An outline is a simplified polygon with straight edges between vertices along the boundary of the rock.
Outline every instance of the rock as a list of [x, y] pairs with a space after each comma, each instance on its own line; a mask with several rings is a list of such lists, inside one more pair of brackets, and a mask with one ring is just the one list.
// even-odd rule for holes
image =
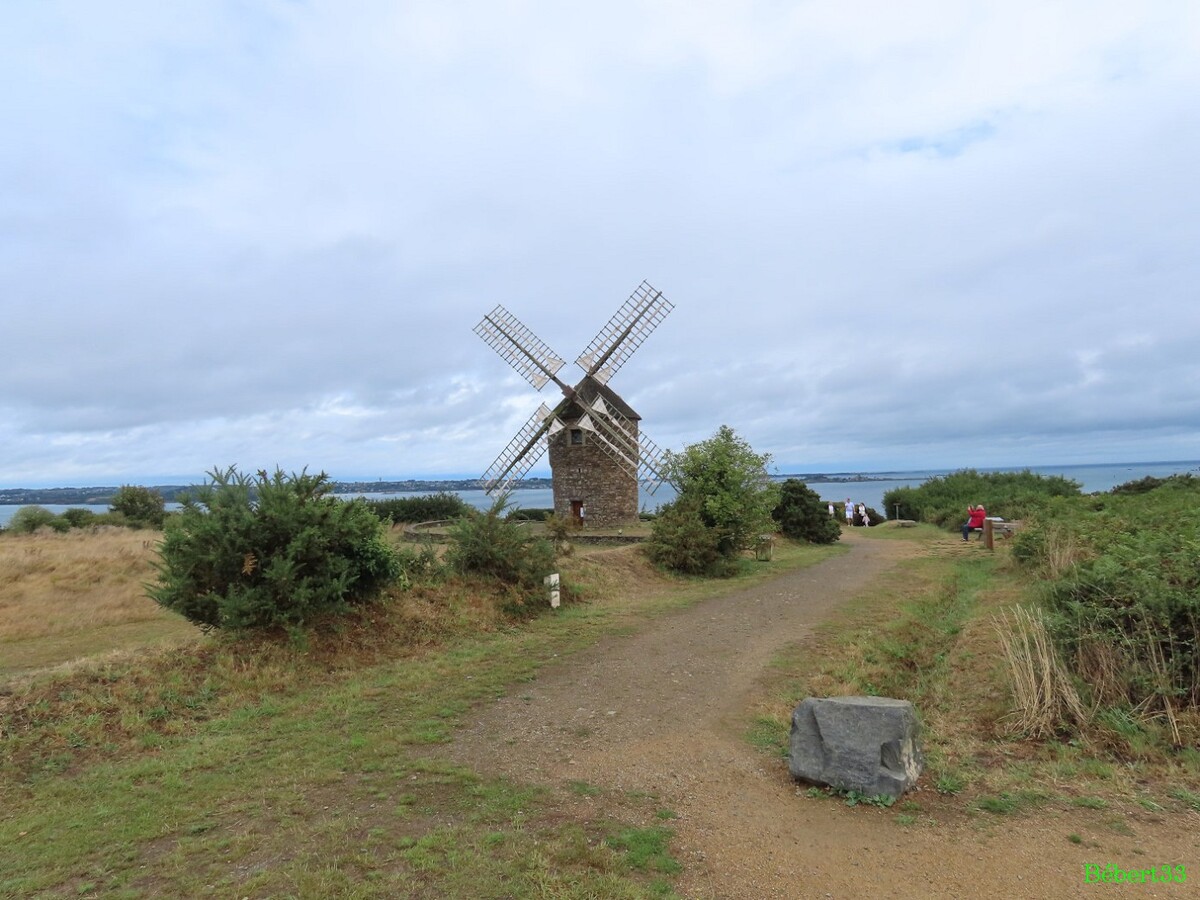
[[909, 701], [876, 697], [810, 698], [804, 700], [793, 712], [790, 742], [789, 768], [793, 778], [841, 790], [853, 790], [868, 796], [885, 795], [895, 798], [913, 786], [924, 766], [919, 741], [919, 725], [914, 707]]

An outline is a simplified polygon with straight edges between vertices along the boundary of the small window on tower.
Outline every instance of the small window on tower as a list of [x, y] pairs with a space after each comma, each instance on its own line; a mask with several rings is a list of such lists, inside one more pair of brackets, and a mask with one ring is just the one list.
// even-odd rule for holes
[[578, 428], [571, 428], [570, 433], [569, 442], [571, 446], [582, 446], [584, 442], [583, 435], [583, 430]]

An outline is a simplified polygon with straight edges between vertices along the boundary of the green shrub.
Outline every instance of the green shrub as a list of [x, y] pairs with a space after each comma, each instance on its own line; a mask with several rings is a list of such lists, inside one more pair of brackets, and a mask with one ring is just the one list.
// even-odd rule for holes
[[161, 528], [163, 524], [165, 501], [160, 493], [149, 488], [131, 485], [124, 485], [119, 489], [110, 502], [110, 511], [123, 515], [128, 525], [135, 528]]
[[837, 541], [842, 533], [837, 519], [829, 516], [826, 502], [822, 502], [818, 494], [796, 479], [787, 479], [781, 486], [779, 502], [772, 514], [782, 533], [787, 537], [817, 544], [828, 544]]
[[545, 521], [549, 516], [553, 515], [553, 510], [546, 508], [513, 508], [507, 514], [507, 518], [514, 521], [531, 521], [538, 522]]
[[69, 508], [60, 514], [60, 518], [68, 523], [71, 528], [83, 528], [96, 524], [97, 515], [94, 511], [84, 508]]
[[537, 538], [506, 516], [510, 503], [509, 494], [501, 494], [485, 513], [472, 509], [451, 527], [449, 535], [450, 545], [446, 555], [446, 564], [453, 571], [463, 574], [484, 576], [512, 588], [506, 611], [515, 614], [529, 614], [544, 591], [543, 579], [555, 569], [555, 551], [549, 541]]
[[570, 542], [582, 530], [582, 523], [577, 519], [560, 517], [552, 513], [543, 520], [546, 533], [558, 552], [569, 554], [571, 546]]
[[1036, 511], [1051, 497], [1080, 497], [1080, 487], [1077, 482], [1057, 476], [1041, 476], [1027, 470], [1019, 472], [981, 473], [972, 469], [965, 469], [940, 477], [931, 479], [919, 486], [893, 489], [884, 494], [883, 507], [901, 519], [910, 519], [952, 529], [960, 527], [966, 520], [968, 505], [984, 504], [990, 514], [1011, 519], [1021, 519]]
[[648, 557], [656, 564], [681, 573], [695, 575], [726, 575], [730, 570], [720, 550], [718, 533], [703, 522], [699, 498], [680, 497], [674, 501], [661, 507], [652, 525], [651, 535], [645, 546]]
[[1185, 489], [1190, 486], [1186, 483], [1194, 480], [1193, 476], [1188, 474], [1174, 475], [1163, 478], [1149, 476], [1113, 487], [1109, 493], [1114, 494], [1134, 494], [1147, 493], [1167, 484], [1182, 483]]
[[260, 471], [255, 478], [231, 468], [210, 473], [211, 481], [184, 499], [181, 512], [170, 517], [159, 553], [158, 582], [147, 591], [154, 600], [206, 629], [218, 627], [237, 629], [300, 626], [325, 613], [344, 610], [349, 604], [366, 601], [398, 575], [397, 555], [386, 542], [381, 523], [361, 501], [343, 501], [329, 495], [329, 476]]
[[441, 579], [446, 568], [438, 557], [436, 550], [431, 542], [427, 541], [418, 547], [401, 547], [396, 550], [397, 566], [398, 571], [397, 580], [402, 588], [407, 590], [415, 584], [434, 582]]
[[457, 494], [443, 491], [434, 494], [402, 498], [391, 498], [379, 500], [366, 500], [368, 508], [382, 520], [398, 523], [412, 523], [451, 520], [456, 519], [466, 514], [472, 507]]
[[1014, 558], [1041, 579], [1052, 637], [1072, 671], [1090, 691], [1092, 702], [1105, 707], [1137, 709], [1145, 713], [1167, 713], [1168, 720], [1180, 708], [1200, 709], [1200, 528], [1194, 512], [1200, 504], [1200, 479], [1172, 478], [1146, 491], [1132, 490], [1046, 504], [1014, 542]]
[[51, 511], [41, 506], [33, 505], [22, 507], [15, 512], [8, 525], [8, 530], [15, 534], [32, 534], [45, 526], [55, 531], [62, 532], [69, 530], [70, 526], [69, 522], [57, 516]]

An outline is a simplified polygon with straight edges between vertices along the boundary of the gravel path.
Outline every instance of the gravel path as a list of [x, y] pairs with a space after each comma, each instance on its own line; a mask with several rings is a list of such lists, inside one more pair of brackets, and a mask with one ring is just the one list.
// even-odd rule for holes
[[[843, 539], [852, 551], [815, 566], [663, 616], [632, 635], [612, 637], [541, 672], [535, 681], [477, 710], [446, 752], [484, 774], [556, 784], [581, 781], [609, 789], [649, 792], [677, 814], [675, 852], [686, 868], [677, 889], [688, 898], [923, 897], [1067, 897], [1092, 886], [1083, 884], [1083, 864], [1115, 862], [1125, 868], [1185, 862], [1200, 881], [1200, 854], [1193, 836], [1179, 834], [1149, 816], [1133, 836], [1105, 832], [1095, 810], [984, 822], [960, 814], [930, 824], [898, 825], [896, 811], [809, 798], [789, 777], [786, 763], [757, 751], [744, 740], [755, 683], [778, 650], [800, 641], [838, 604], [888, 574], [900, 560], [920, 551], [908, 542], [865, 539], [851, 533]], [[1137, 885], [1138, 897], [1182, 896], [1191, 885]], [[1096, 839], [1074, 844], [1067, 835], [1096, 832]]]

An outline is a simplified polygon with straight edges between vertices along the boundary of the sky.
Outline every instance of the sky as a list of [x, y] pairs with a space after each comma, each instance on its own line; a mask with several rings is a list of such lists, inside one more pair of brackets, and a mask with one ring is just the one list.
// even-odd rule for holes
[[779, 472], [838, 472], [1200, 459], [1200, 5], [1191, 0], [906, 0], [687, 0], [579, 4], [533, 0], [312, 0], [42, 0], [0, 4], [0, 487], [196, 482], [215, 467], [325, 471], [337, 480], [479, 476], [554, 388], [539, 394], [471, 331], [499, 303], [571, 362], [644, 279], [675, 306], [612, 381], [658, 446], [679, 451], [729, 425]]

